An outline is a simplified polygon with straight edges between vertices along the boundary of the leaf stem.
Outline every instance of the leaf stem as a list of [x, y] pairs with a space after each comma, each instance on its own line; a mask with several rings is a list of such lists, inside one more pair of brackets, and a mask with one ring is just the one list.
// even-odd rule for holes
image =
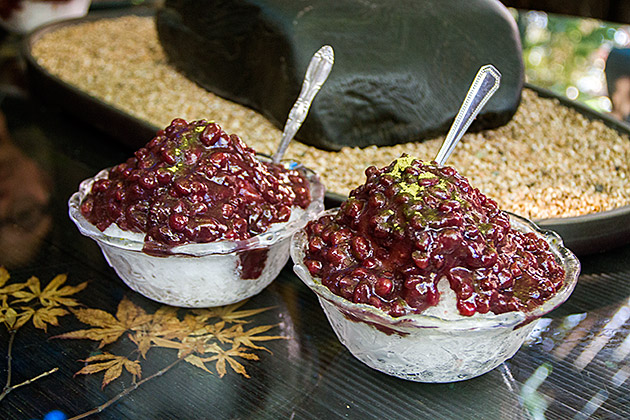
[[57, 367], [50, 370], [32, 378], [24, 381], [18, 384], [11, 386], [12, 368], [12, 351], [14, 339], [16, 334], [17, 330], [9, 330], [10, 335], [7, 353], [7, 381], [0, 396], [0, 401], [2, 401], [9, 393], [18, 388], [32, 383], [59, 370]]
[[7, 378], [5, 386], [4, 386], [2, 394], [0, 394], [0, 402], [11, 390], [12, 366], [12, 352], [13, 344], [16, 333], [17, 330], [9, 329], [9, 337], [7, 355]]
[[164, 374], [180, 362], [184, 360], [185, 356], [177, 359], [165, 367], [151, 375], [143, 379], [122, 391], [111, 399], [97, 407], [84, 413], [78, 415], [70, 418], [67, 420], [77, 420], [85, 418], [94, 414], [100, 413], [113, 404], [122, 398], [136, 389], [144, 383], [156, 377], [158, 377]]

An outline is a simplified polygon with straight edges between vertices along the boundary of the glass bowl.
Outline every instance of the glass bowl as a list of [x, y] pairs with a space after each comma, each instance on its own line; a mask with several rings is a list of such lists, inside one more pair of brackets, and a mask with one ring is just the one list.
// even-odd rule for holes
[[148, 298], [168, 305], [193, 308], [220, 306], [235, 303], [257, 294], [273, 281], [287, 262], [289, 257], [290, 238], [297, 231], [301, 229], [324, 209], [323, 201], [325, 189], [315, 172], [293, 162], [283, 162], [284, 166], [301, 170], [310, 183], [311, 203], [303, 212], [295, 211], [289, 221], [272, 227], [269, 231], [245, 240], [235, 241], [224, 240], [206, 243], [195, 243], [178, 246], [171, 249], [171, 254], [167, 256], [148, 255], [142, 251], [144, 244], [144, 235], [118, 229], [101, 231], [82, 216], [79, 206], [90, 191], [94, 181], [108, 177], [109, 169], [103, 170], [93, 177], [82, 181], [78, 189], [69, 199], [69, 215], [82, 234], [96, 241], [108, 263], [130, 288]]
[[86, 15], [91, 4], [91, 0], [76, 0], [54, 1], [28, 0], [22, 0], [17, 2], [14, 9], [9, 11], [8, 15], [4, 18], [0, 18], [0, 25], [9, 31], [21, 34], [25, 34], [42, 25], [58, 21], [74, 18], [79, 18]]
[[[294, 271], [300, 278], [316, 295], [335, 333], [344, 346], [358, 359], [370, 367], [390, 375], [418, 382], [453, 382], [476, 377], [493, 369], [514, 355], [535, 326], [535, 320], [562, 304], [572, 292], [577, 282], [580, 266], [578, 259], [564, 246], [560, 237], [554, 232], [541, 230], [532, 222], [524, 218], [508, 213], [513, 227], [522, 232], [534, 232], [549, 243], [551, 250], [567, 273], [563, 286], [552, 298], [530, 312], [511, 312], [500, 314], [477, 314], [471, 317], [457, 316], [437, 316], [424, 313], [407, 315], [395, 318], [368, 304], [357, 304], [332, 293], [318, 278], [313, 278], [303, 262], [307, 244], [306, 231], [302, 229], [294, 235], [291, 245], [291, 256], [294, 263]], [[333, 215], [337, 212], [337, 208], [323, 213]]]

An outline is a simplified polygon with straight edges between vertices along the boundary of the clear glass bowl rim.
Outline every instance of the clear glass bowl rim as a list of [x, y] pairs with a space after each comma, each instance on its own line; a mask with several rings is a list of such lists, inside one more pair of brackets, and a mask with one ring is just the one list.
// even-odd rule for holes
[[[278, 230], [271, 230], [244, 240], [236, 241], [223, 240], [205, 243], [194, 243], [173, 247], [170, 251], [169, 256], [193, 256], [222, 255], [256, 249], [267, 248], [292, 235], [321, 213], [324, 207], [323, 203], [325, 188], [316, 172], [296, 162], [284, 159], [281, 163], [286, 167], [299, 170], [303, 173], [309, 182], [311, 197], [311, 202], [299, 218], [291, 221]], [[82, 181], [79, 186], [79, 190], [71, 195], [68, 201], [69, 216], [82, 234], [104, 244], [130, 251], [142, 252], [144, 241], [118, 237], [105, 234], [83, 217], [80, 210], [80, 204], [89, 193], [94, 182], [101, 179], [107, 179], [111, 167], [102, 170], [95, 175]], [[259, 160], [271, 160], [263, 155], [258, 155]]]
[[[566, 274], [563, 286], [553, 297], [529, 312], [516, 311], [496, 315], [489, 313], [482, 316], [464, 317], [453, 319], [447, 319], [432, 315], [422, 314], [412, 314], [399, 317], [392, 317], [379, 309], [367, 304], [357, 304], [333, 293], [319, 281], [313, 278], [303, 262], [304, 250], [306, 234], [304, 228], [294, 234], [291, 245], [291, 256], [294, 263], [294, 270], [298, 276], [319, 298], [329, 302], [345, 313], [353, 316], [366, 322], [381, 325], [390, 329], [404, 333], [420, 328], [444, 329], [450, 331], [460, 331], [483, 330], [497, 328], [516, 328], [539, 318], [555, 309], [567, 300], [576, 286], [580, 271], [580, 263], [577, 257], [568, 249], [564, 247], [561, 237], [555, 232], [541, 229], [530, 220], [518, 215], [508, 212], [504, 212], [509, 215], [512, 226], [517, 229], [526, 232], [531, 231], [542, 237], [549, 244], [552, 251], [565, 270]], [[334, 215], [340, 209], [337, 207], [321, 213], [318, 218], [328, 215]]]

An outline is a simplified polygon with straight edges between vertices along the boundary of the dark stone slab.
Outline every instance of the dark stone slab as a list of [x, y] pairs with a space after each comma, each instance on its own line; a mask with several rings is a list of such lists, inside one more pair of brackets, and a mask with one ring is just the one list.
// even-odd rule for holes
[[257, 110], [281, 129], [300, 90], [303, 77], [312, 54], [327, 43], [335, 49], [335, 64], [329, 77], [316, 98], [305, 122], [296, 138], [305, 143], [327, 149], [337, 150], [344, 146], [388, 145], [429, 138], [447, 131], [478, 69], [485, 64], [493, 64], [502, 74], [501, 87], [481, 112], [470, 131], [497, 127], [508, 122], [517, 109], [524, 80], [520, 38], [513, 18], [500, 2], [490, 0], [301, 0], [166, 0], [156, 17], [159, 38], [170, 60], [201, 86], [221, 96]]

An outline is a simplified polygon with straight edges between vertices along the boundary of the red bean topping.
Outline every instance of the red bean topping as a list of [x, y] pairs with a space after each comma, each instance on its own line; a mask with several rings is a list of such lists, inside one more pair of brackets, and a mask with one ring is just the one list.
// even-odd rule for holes
[[219, 125], [202, 120], [189, 122], [176, 118], [169, 126], [162, 130], [132, 157], [111, 169], [107, 179], [94, 182], [91, 192], [81, 205], [82, 215], [103, 231], [113, 222], [123, 229], [146, 232], [145, 252], [164, 253], [174, 246], [190, 242], [209, 242], [223, 239], [238, 240], [247, 239], [268, 229], [271, 224], [288, 221], [294, 206], [305, 208], [310, 204], [309, 184], [300, 171], [287, 169], [283, 166], [258, 160], [253, 150], [245, 145], [238, 136], [225, 133]]
[[451, 167], [439, 167], [404, 156], [385, 168], [369, 167], [366, 171], [366, 182], [352, 191], [336, 215], [324, 217], [309, 224], [306, 229], [309, 239], [306, 260], [311, 274], [318, 277], [332, 292], [352, 301], [370, 304], [393, 316], [420, 312], [439, 302], [438, 282], [444, 279], [455, 292], [459, 313], [465, 316], [490, 312], [497, 314], [509, 311], [533, 309], [550, 297], [562, 286], [564, 270], [559, 266], [545, 241], [532, 234], [522, 234], [511, 227], [509, 216], [498, 209], [495, 202], [482, 194]]

